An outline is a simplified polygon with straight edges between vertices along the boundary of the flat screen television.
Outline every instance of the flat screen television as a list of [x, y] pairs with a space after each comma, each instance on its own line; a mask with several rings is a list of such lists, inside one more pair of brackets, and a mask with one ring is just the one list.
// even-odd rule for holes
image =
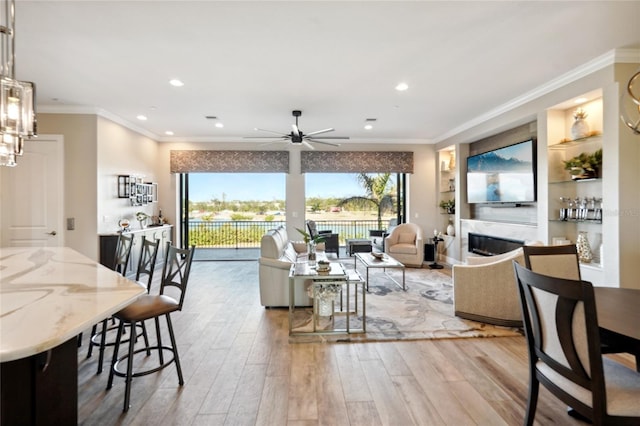
[[532, 139], [483, 153], [467, 157], [467, 202], [471, 204], [476, 203], [530, 203], [536, 201], [536, 140]]

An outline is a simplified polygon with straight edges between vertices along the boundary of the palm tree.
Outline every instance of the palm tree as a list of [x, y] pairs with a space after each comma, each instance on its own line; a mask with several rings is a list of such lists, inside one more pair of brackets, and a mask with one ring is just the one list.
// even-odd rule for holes
[[341, 200], [338, 204], [339, 207], [350, 205], [361, 207], [372, 204], [376, 206], [377, 214], [378, 228], [382, 230], [382, 212], [390, 210], [394, 207], [394, 201], [390, 186], [392, 182], [390, 173], [383, 173], [372, 175], [360, 172], [357, 176], [358, 181], [364, 188], [366, 192], [366, 196], [354, 196]]

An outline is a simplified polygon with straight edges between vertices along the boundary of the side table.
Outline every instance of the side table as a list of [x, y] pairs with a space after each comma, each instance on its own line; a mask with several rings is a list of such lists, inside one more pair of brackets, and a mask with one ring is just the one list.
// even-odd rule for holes
[[[289, 321], [289, 335], [294, 336], [314, 334], [345, 334], [365, 332], [366, 323], [365, 316], [365, 294], [364, 287], [365, 283], [358, 274], [348, 273], [340, 262], [331, 262], [331, 271], [319, 273], [305, 262], [300, 262], [291, 266], [289, 277], [290, 290]], [[300, 280], [309, 281], [310, 289], [314, 299], [312, 312], [304, 315], [311, 315], [311, 326], [305, 322], [304, 327], [294, 327], [296, 316], [296, 306], [290, 301], [295, 300], [296, 283]], [[330, 328], [320, 330], [319, 323], [321, 310], [320, 301], [323, 291], [334, 297], [330, 302], [330, 311], [328, 315], [331, 321]], [[358, 313], [358, 285], [361, 285], [362, 303], [362, 328], [352, 328], [350, 322], [350, 316]], [[335, 316], [345, 316], [345, 327], [335, 327]], [[339, 311], [335, 305], [339, 300]]]
[[432, 269], [443, 269], [443, 265], [441, 265], [437, 263], [438, 255], [437, 247], [439, 242], [444, 241], [443, 239], [436, 236], [435, 237], [434, 235], [433, 240], [434, 259], [433, 263], [429, 264], [429, 268]]

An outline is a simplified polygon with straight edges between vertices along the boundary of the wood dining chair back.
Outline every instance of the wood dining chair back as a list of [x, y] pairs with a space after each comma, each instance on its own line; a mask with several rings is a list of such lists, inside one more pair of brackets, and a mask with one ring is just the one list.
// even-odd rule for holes
[[525, 265], [529, 270], [553, 277], [577, 280], [581, 279], [577, 249], [576, 245], [544, 246], [540, 245], [523, 246]]
[[[114, 349], [107, 389], [112, 389], [114, 375], [125, 378], [125, 395], [123, 411], [128, 411], [130, 404], [132, 378], [154, 373], [163, 369], [171, 364], [175, 363], [180, 387], [184, 383], [176, 341], [170, 314], [181, 310], [184, 302], [193, 258], [195, 250], [195, 245], [188, 249], [180, 249], [167, 242], [165, 260], [158, 294], [145, 294], [131, 304], [115, 314], [114, 317], [119, 320], [118, 332]], [[137, 324], [153, 318], [155, 323], [156, 335], [156, 343], [152, 345], [145, 341], [145, 346], [135, 349], [136, 339], [129, 339], [128, 353], [118, 359], [118, 354], [125, 325], [129, 325], [133, 331]], [[143, 352], [149, 353], [151, 351], [157, 352], [158, 358], [157, 365], [133, 372], [134, 355]], [[163, 345], [159, 318], [165, 316], [170, 341], [170, 345]], [[165, 361], [164, 352], [170, 353], [171, 358]], [[126, 365], [126, 372], [119, 368], [124, 361]]]
[[602, 357], [594, 293], [591, 282], [565, 279], [538, 274], [514, 262], [515, 272], [523, 318], [528, 350], [530, 381], [525, 425], [533, 425], [540, 383], [554, 395], [594, 424], [640, 425], [640, 374], [609, 359]]

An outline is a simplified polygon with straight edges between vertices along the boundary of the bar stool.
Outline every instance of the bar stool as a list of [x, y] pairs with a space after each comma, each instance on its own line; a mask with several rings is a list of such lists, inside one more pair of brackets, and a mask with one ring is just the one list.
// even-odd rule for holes
[[[128, 265], [133, 244], [133, 235], [122, 233], [119, 235], [116, 247], [114, 263], [114, 270], [121, 273], [124, 277], [126, 274]], [[98, 324], [93, 325], [89, 341], [87, 356], [89, 359], [92, 355], [94, 345], [99, 347], [99, 357], [97, 374], [101, 374], [104, 355], [104, 351], [106, 344], [106, 336], [108, 328], [108, 317], [101, 322], [101, 332], [97, 331]]]
[[[170, 316], [171, 313], [182, 309], [187, 287], [195, 246], [188, 249], [180, 249], [167, 243], [165, 261], [158, 295], [143, 295], [131, 304], [115, 314], [114, 317], [119, 320], [118, 332], [114, 349], [107, 390], [112, 388], [114, 375], [125, 378], [125, 397], [123, 411], [128, 411], [131, 391], [131, 383], [133, 378], [155, 373], [175, 362], [179, 385], [183, 386], [184, 382], [178, 354], [178, 350]], [[145, 347], [134, 350], [136, 339], [130, 338], [127, 354], [118, 359], [118, 354], [125, 325], [129, 324], [132, 330], [138, 323], [154, 318], [156, 329], [156, 346], [151, 346], [145, 341]], [[158, 351], [159, 366], [140, 371], [133, 372], [133, 358], [136, 353]], [[159, 317], [165, 316], [170, 339], [171, 346], [163, 345], [161, 335]], [[169, 352], [174, 356], [165, 362], [163, 352]], [[126, 360], [126, 372], [118, 369], [121, 362]]]

